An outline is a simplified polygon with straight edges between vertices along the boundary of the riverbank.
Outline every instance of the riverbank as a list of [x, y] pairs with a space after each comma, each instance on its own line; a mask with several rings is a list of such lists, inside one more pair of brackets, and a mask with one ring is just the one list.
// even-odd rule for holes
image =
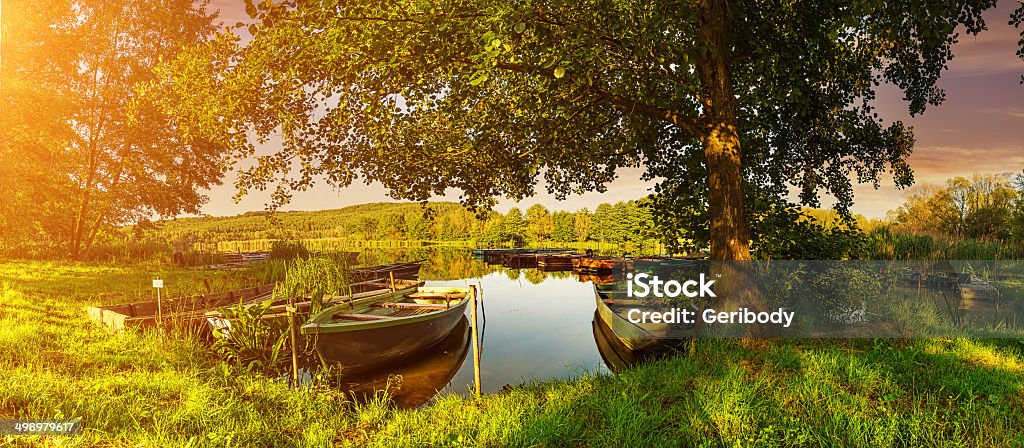
[[117, 266], [16, 261], [0, 265], [0, 418], [83, 418], [84, 435], [70, 438], [38, 437], [0, 440], [38, 445], [245, 446], [560, 446], [833, 445], [837, 446], [930, 445], [1009, 446], [1024, 444], [1024, 345], [1017, 341], [958, 340], [754, 342], [702, 341], [696, 356], [672, 359], [630, 370], [617, 376], [587, 375], [572, 381], [549, 381], [515, 387], [477, 399], [448, 395], [419, 410], [392, 411], [384, 401], [354, 405], [346, 394], [323, 385], [293, 390], [279, 380], [225, 364], [195, 338], [158, 335], [153, 332], [111, 334], [87, 321], [85, 306], [129, 302], [149, 295], [149, 280], [157, 274], [183, 290], [230, 289], [256, 281], [249, 272], [196, 271], [152, 265]]

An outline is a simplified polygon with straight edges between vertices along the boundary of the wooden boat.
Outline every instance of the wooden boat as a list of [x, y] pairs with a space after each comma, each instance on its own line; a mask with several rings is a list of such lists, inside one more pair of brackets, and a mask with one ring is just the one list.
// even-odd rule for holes
[[998, 304], [1003, 301], [1002, 295], [998, 289], [987, 282], [976, 277], [965, 275], [957, 282], [956, 288], [960, 296], [960, 303], [959, 307], [962, 309], [983, 309], [994, 308]]
[[341, 304], [330, 307], [313, 316], [300, 328], [303, 334], [315, 337], [317, 353], [326, 361], [341, 364], [345, 372], [351, 374], [373, 370], [399, 361], [430, 347], [451, 333], [460, 319], [464, 316], [467, 303], [475, 298], [475, 288], [425, 287], [401, 297], [391, 297], [357, 305]]
[[[376, 280], [352, 285], [352, 294], [343, 296], [325, 297], [323, 302], [327, 305], [334, 305], [347, 304], [354, 307], [370, 301], [384, 300], [392, 296], [398, 298], [415, 291], [419, 287], [423, 285], [423, 281], [399, 279], [393, 285], [388, 281]], [[273, 326], [286, 325], [288, 317], [287, 310], [288, 298], [281, 297], [275, 298], [268, 294], [237, 304], [247, 309], [259, 305], [267, 308], [260, 318], [269, 325]], [[206, 311], [205, 316], [207, 325], [214, 334], [224, 336], [230, 336], [230, 329], [236, 317], [234, 306], [227, 306], [216, 310]], [[303, 322], [307, 319], [312, 302], [308, 297], [295, 303], [296, 312]]]
[[557, 254], [543, 254], [537, 256], [537, 266], [542, 269], [549, 270], [571, 270], [573, 267], [573, 259], [582, 257], [583, 256], [566, 253], [561, 253]]
[[592, 322], [592, 328], [595, 341], [599, 354], [607, 367], [613, 372], [618, 372], [628, 367], [639, 364], [651, 358], [655, 354], [647, 351], [639, 351], [631, 350], [622, 343], [614, 334], [611, 330], [601, 319], [596, 310]]
[[525, 268], [536, 267], [538, 264], [538, 257], [536, 253], [514, 253], [510, 254], [505, 254], [503, 261], [503, 265], [510, 268]]
[[87, 312], [91, 320], [99, 324], [115, 330], [121, 330], [125, 328], [143, 328], [156, 326], [159, 319], [163, 319], [163, 324], [168, 327], [184, 329], [202, 329], [206, 311], [260, 297], [268, 297], [273, 289], [274, 284], [266, 284], [261, 286], [219, 293], [179, 298], [163, 299], [159, 305], [157, 300], [99, 307], [88, 307]]
[[420, 261], [363, 267], [350, 269], [349, 274], [350, 280], [357, 282], [366, 281], [372, 279], [389, 279], [389, 278], [414, 280], [418, 277], [418, 273], [424, 260]]
[[599, 256], [588, 256], [580, 258], [578, 262], [574, 261], [574, 269], [582, 273], [594, 273], [599, 274], [603, 273], [620, 272], [632, 269], [632, 260], [627, 258], [618, 258]]
[[656, 323], [632, 323], [626, 318], [631, 309], [640, 309], [644, 311], [659, 311], [667, 308], [627, 297], [626, 291], [615, 289], [615, 286], [601, 286], [595, 285], [595, 293], [598, 315], [602, 321], [622, 344], [631, 350], [662, 351], [679, 347], [695, 334], [695, 325]]

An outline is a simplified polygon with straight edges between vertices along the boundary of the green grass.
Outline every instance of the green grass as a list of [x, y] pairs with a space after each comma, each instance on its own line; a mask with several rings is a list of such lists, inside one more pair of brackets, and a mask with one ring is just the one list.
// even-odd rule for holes
[[1024, 446], [1024, 348], [1019, 341], [943, 340], [885, 341], [702, 341], [695, 356], [672, 359], [628, 370], [617, 376], [585, 375], [580, 379], [529, 384], [477, 399], [449, 395], [420, 410], [390, 410], [384, 401], [355, 405], [343, 393], [322, 385], [292, 390], [284, 382], [221, 362], [203, 342], [182, 335], [161, 336], [154, 332], [112, 334], [87, 322], [84, 306], [130, 301], [149, 296], [149, 280], [157, 274], [182, 291], [206, 288], [203, 280], [221, 290], [254, 282], [255, 273], [190, 271], [151, 265], [127, 266], [9, 262], [0, 266], [0, 418], [82, 418], [86, 430], [81, 437], [0, 438], [0, 443], [78, 446], [776, 446]]

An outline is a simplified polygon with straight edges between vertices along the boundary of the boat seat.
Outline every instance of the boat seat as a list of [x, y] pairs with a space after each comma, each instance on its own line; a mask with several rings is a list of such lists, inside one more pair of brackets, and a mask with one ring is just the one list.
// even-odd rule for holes
[[369, 314], [347, 313], [342, 313], [331, 316], [335, 320], [342, 320], [363, 321], [367, 321], [387, 319], [389, 316], [382, 316]]
[[434, 304], [400, 303], [388, 302], [381, 302], [370, 305], [372, 306], [370, 307], [379, 308], [414, 309], [437, 310], [444, 310], [450, 308], [446, 305]]
[[423, 299], [452, 300], [461, 299], [465, 297], [466, 293], [459, 292], [455, 293], [445, 293], [423, 292], [418, 292], [407, 295], [408, 297], [416, 299]]

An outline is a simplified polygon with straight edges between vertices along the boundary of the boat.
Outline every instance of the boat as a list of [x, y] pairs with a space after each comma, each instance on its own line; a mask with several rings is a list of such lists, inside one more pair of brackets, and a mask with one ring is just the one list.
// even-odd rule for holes
[[565, 270], [571, 270], [573, 267], [573, 259], [582, 257], [583, 256], [567, 253], [560, 253], [556, 254], [539, 254], [537, 257], [537, 265], [539, 269], [552, 271]]
[[632, 269], [632, 259], [628, 258], [618, 258], [603, 256], [585, 256], [573, 261], [574, 269], [582, 273], [600, 274], [603, 273], [620, 272]]
[[316, 351], [327, 362], [341, 364], [344, 373], [352, 374], [377, 369], [409, 357], [437, 343], [450, 334], [464, 314], [469, 300], [475, 300], [475, 288], [471, 286], [467, 288], [453, 287], [423, 287], [399, 297], [393, 297], [356, 305], [342, 304], [332, 306], [311, 317], [301, 328], [302, 334], [316, 338]]
[[629, 311], [635, 309], [640, 309], [644, 311], [663, 311], [668, 307], [657, 304], [641, 301], [628, 297], [626, 291], [617, 289], [617, 285], [594, 285], [598, 317], [611, 331], [617, 340], [630, 350], [640, 350], [657, 352], [679, 348], [690, 338], [696, 335], [695, 324], [641, 323], [632, 323], [627, 318]]
[[622, 343], [614, 334], [611, 330], [601, 319], [596, 310], [592, 322], [592, 328], [595, 341], [599, 354], [607, 367], [613, 372], [618, 372], [628, 367], [642, 363], [653, 357], [655, 353], [644, 351], [637, 351], [631, 350]]
[[968, 275], [964, 275], [957, 281], [956, 288], [960, 298], [959, 308], [968, 310], [977, 309], [990, 309], [995, 308], [1003, 302], [1003, 297], [999, 290], [986, 281], [976, 277]]
[[[282, 326], [287, 324], [288, 314], [288, 297], [274, 297], [269, 294], [218, 309], [207, 311], [204, 315], [207, 325], [213, 334], [221, 336], [229, 337], [232, 324], [236, 319], [237, 306], [249, 309], [255, 306], [261, 306], [266, 308], [260, 318], [270, 326]], [[366, 302], [388, 299], [392, 296], [396, 298], [415, 291], [419, 287], [423, 285], [423, 281], [399, 279], [392, 284], [388, 281], [376, 280], [351, 285], [351, 293], [347, 295], [328, 297], [324, 297], [323, 304], [328, 305], [336, 305], [347, 304], [354, 307]], [[307, 318], [312, 302], [309, 298], [305, 298], [293, 304], [295, 311], [303, 322]]]
[[260, 286], [218, 293], [176, 298], [170, 298], [159, 301], [155, 300], [116, 305], [87, 308], [87, 313], [91, 320], [112, 330], [122, 330], [126, 328], [145, 328], [157, 326], [162, 319], [164, 327], [203, 331], [206, 311], [261, 297], [270, 297], [274, 284], [265, 284]]
[[705, 262], [691, 258], [663, 256], [652, 256], [650, 257], [641, 257], [633, 259], [633, 270], [637, 272], [668, 273], [679, 270], [694, 268]]
[[467, 317], [462, 317], [452, 332], [438, 343], [407, 359], [399, 365], [357, 375], [342, 374], [339, 379], [341, 388], [346, 390], [360, 401], [366, 401], [382, 393], [387, 394], [396, 408], [403, 409], [415, 408], [429, 401], [441, 390], [448, 386], [450, 381], [462, 367], [469, 351], [471, 339], [470, 326]]
[[536, 267], [538, 264], [538, 255], [535, 253], [513, 253], [509, 254], [505, 254], [503, 260], [503, 265], [510, 268], [525, 268]]
[[372, 279], [389, 279], [389, 278], [414, 280], [418, 277], [418, 273], [424, 260], [420, 260], [414, 262], [398, 263], [355, 268], [349, 270], [349, 279], [356, 282], [366, 281]]

